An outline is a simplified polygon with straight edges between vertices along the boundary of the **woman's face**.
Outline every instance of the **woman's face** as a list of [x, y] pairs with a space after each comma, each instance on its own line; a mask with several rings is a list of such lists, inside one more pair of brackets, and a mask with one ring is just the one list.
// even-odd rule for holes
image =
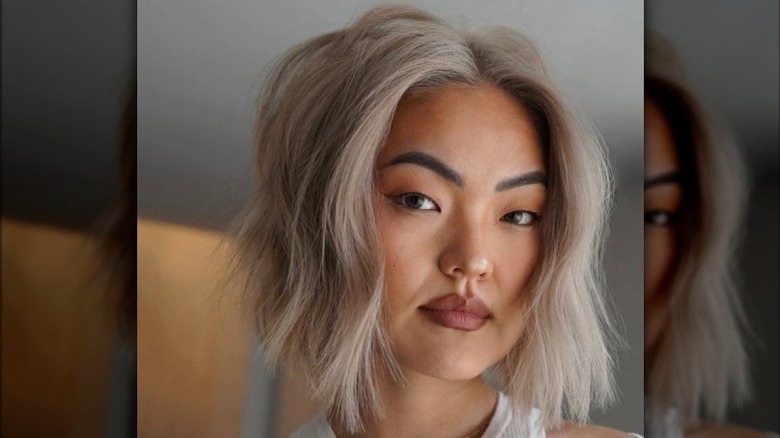
[[385, 262], [385, 296], [386, 324], [393, 349], [405, 373], [414, 372], [441, 379], [462, 380], [474, 378], [505, 356], [520, 337], [530, 294], [527, 285], [536, 264], [540, 246], [538, 221], [544, 209], [546, 196], [543, 154], [534, 126], [523, 108], [504, 92], [491, 86], [465, 88], [451, 86], [403, 99], [397, 109], [388, 139], [378, 158], [378, 180], [375, 211]]
[[645, 349], [649, 350], [654, 346], [666, 321], [669, 295], [668, 283], [676, 257], [677, 248], [676, 220], [679, 215], [682, 198], [682, 192], [679, 173], [680, 167], [678, 155], [671, 130], [660, 109], [652, 100], [647, 99], [645, 105], [645, 301]]

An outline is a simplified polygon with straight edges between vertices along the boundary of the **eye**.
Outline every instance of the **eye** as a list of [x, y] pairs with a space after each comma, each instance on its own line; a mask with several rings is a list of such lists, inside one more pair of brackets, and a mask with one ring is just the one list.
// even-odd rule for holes
[[663, 210], [653, 210], [645, 213], [645, 224], [654, 226], [659, 227], [666, 227], [671, 225], [675, 223], [677, 219], [677, 214], [669, 211]]
[[501, 220], [515, 225], [524, 226], [529, 226], [533, 225], [541, 220], [541, 216], [535, 213], [529, 211], [521, 210], [517, 210], [519, 211], [514, 211], [507, 214], [502, 217]]
[[428, 197], [419, 193], [404, 193], [394, 197], [392, 199], [396, 204], [409, 209], [428, 211], [440, 211], [440, 210], [436, 203]]

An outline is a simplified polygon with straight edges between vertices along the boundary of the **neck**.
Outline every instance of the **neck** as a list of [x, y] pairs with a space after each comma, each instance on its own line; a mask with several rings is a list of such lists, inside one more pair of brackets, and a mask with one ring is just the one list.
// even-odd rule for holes
[[439, 436], [456, 437], [481, 436], [490, 420], [497, 402], [497, 393], [480, 377], [464, 381], [450, 381], [437, 379], [410, 371], [405, 369], [406, 382], [394, 382], [387, 376], [378, 378], [379, 389], [384, 407], [383, 416], [364, 419], [365, 432], [356, 435], [348, 434], [345, 428], [331, 420], [331, 424], [338, 437], [354, 437]]

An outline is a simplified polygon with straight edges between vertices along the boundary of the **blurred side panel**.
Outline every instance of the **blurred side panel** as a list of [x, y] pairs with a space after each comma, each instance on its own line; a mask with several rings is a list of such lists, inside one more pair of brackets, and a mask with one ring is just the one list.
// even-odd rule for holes
[[122, 0], [58, 2], [53, 0], [30, 2], [22, 0], [2, 1], [2, 215], [77, 229], [89, 228], [117, 193], [116, 163], [117, 130], [128, 83], [134, 77], [135, 37], [135, 1]]
[[[757, 0], [736, 2], [725, 0], [654, 0], [646, 2], [646, 27], [669, 43], [687, 81], [685, 86], [712, 118], [712, 123], [734, 143], [736, 154], [730, 164], [744, 167], [746, 188], [737, 213], [742, 222], [736, 233], [738, 241], [730, 256], [736, 265], [735, 286], [737, 304], [730, 308], [744, 307], [745, 323], [738, 335], [746, 353], [750, 394], [743, 404], [731, 393], [727, 398], [725, 419], [715, 419], [726, 427], [744, 427], [760, 431], [780, 431], [778, 418], [780, 387], [778, 382], [780, 325], [777, 316], [780, 293], [778, 215], [780, 172], [778, 164], [780, 136], [777, 120], [780, 116], [780, 6], [779, 2]], [[739, 355], [738, 348], [717, 350], [724, 360]], [[723, 207], [719, 213], [706, 212], [707, 220], [720, 214], [731, 215], [731, 211]], [[727, 194], [721, 193], [712, 203], [722, 206]], [[713, 368], [724, 367], [723, 361], [709, 360]], [[704, 271], [714, 277], [719, 273]]]
[[115, 341], [114, 322], [107, 314], [103, 282], [95, 278], [94, 269], [97, 248], [94, 241], [83, 233], [3, 218], [2, 223], [2, 422], [1, 436], [6, 437], [70, 436], [77, 437], [99, 437], [103, 435], [109, 398], [110, 368]]

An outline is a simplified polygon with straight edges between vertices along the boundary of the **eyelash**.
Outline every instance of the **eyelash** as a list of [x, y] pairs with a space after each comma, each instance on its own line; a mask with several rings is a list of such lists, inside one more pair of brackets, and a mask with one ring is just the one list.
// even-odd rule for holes
[[[441, 211], [438, 205], [430, 198], [420, 193], [412, 192], [408, 193], [403, 193], [392, 197], [392, 201], [396, 204], [402, 207], [413, 210], [422, 211]], [[541, 221], [542, 217], [538, 214], [527, 210], [517, 210], [502, 216], [501, 220], [509, 223], [513, 225], [526, 227], [534, 225]], [[416, 207], [405, 202], [411, 198], [417, 198], [417, 206], [421, 201], [424, 206], [426, 202], [433, 208], [422, 208], [422, 206]], [[517, 214], [522, 215], [522, 219], [516, 221], [507, 219], [509, 216]]]
[[[420, 193], [412, 192], [395, 195], [392, 198], [393, 202], [402, 207], [414, 210], [423, 211], [435, 211], [439, 212], [441, 211], [437, 204], [433, 200], [426, 196]], [[417, 207], [410, 205], [404, 201], [414, 197], [419, 198], [420, 201], [430, 203], [434, 208], [425, 208]]]
[[519, 226], [532, 226], [536, 224], [541, 221], [541, 215], [530, 211], [522, 210], [517, 210], [519, 211], [514, 211], [507, 214], [502, 217], [502, 221], [509, 216], [518, 213], [526, 217], [530, 217], [530, 222], [526, 223], [521, 223], [509, 220], [504, 220], [511, 224]]
[[670, 211], [664, 210], [654, 210], [645, 213], [645, 224], [658, 227], [667, 227], [672, 225], [676, 222], [678, 218], [677, 214]]

